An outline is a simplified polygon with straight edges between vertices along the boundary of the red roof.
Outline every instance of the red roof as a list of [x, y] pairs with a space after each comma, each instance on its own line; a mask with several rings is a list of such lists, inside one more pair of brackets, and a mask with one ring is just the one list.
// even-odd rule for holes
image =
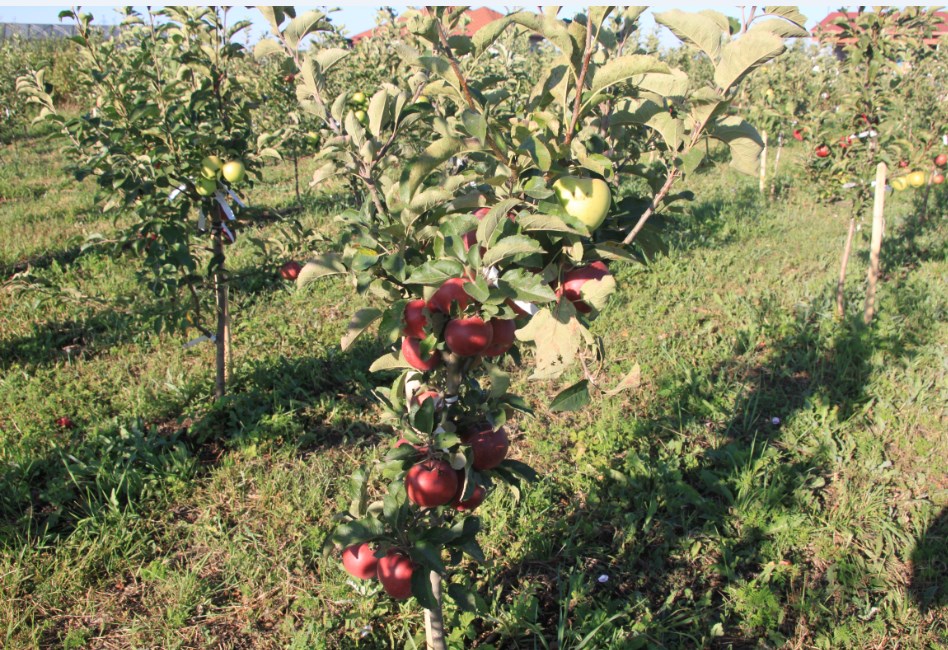
[[[465, 16], [469, 18], [469, 23], [464, 27], [463, 33], [468, 36], [472, 36], [483, 27], [496, 20], [504, 17], [505, 15], [486, 7], [466, 11]], [[351, 37], [352, 43], [357, 43], [361, 40], [373, 36], [382, 29], [377, 27], [372, 29], [364, 31]], [[405, 19], [400, 17], [397, 22], [401, 22]]]
[[[842, 27], [836, 23], [841, 20], [847, 19], [854, 19], [858, 17], [858, 12], [847, 12], [835, 11], [827, 15], [812, 31], [814, 37], [822, 37], [840, 44], [850, 44], [856, 40], [852, 38], [834, 38], [833, 35], [844, 31]], [[937, 19], [933, 27], [932, 37], [923, 39], [925, 43], [931, 45], [938, 44], [942, 38], [948, 36], [948, 12], [937, 12], [934, 14]]]

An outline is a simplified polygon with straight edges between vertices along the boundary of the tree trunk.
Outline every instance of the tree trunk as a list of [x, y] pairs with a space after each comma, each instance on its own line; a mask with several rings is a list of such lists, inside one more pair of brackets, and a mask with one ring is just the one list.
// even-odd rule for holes
[[843, 320], [845, 309], [845, 294], [844, 294], [848, 263], [850, 257], [852, 245], [856, 228], [856, 218], [854, 213], [850, 219], [847, 237], [845, 241], [836, 293], [836, 315], [838, 319]]
[[432, 589], [437, 605], [437, 609], [425, 609], [426, 640], [427, 650], [446, 650], [446, 646], [442, 610], [442, 591], [441, 587], [442, 581], [441, 576], [436, 572], [432, 571], [430, 574], [430, 581]]
[[225, 396], [226, 389], [227, 356], [229, 351], [229, 347], [227, 339], [229, 334], [228, 319], [228, 294], [226, 272], [224, 266], [224, 248], [221, 218], [219, 212], [213, 227], [213, 254], [215, 258], [220, 260], [220, 264], [215, 271], [214, 276], [216, 303], [216, 333], [215, 337], [216, 357], [215, 397], [219, 399]]
[[880, 268], [880, 254], [885, 225], [884, 216], [886, 173], [886, 163], [879, 163], [877, 168], [875, 193], [873, 211], [873, 219], [870, 254], [870, 265], [868, 273], [868, 286], [864, 314], [864, 321], [867, 325], [871, 322], [875, 312], [875, 301]]

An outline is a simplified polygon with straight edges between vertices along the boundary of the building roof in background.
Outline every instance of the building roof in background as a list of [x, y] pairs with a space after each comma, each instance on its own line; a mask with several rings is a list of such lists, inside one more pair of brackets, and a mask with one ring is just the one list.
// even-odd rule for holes
[[[833, 40], [842, 45], [853, 43], [855, 39], [851, 38], [841, 38], [833, 39], [833, 35], [841, 33], [844, 28], [836, 24], [839, 20], [848, 18], [852, 19], [858, 17], [858, 12], [848, 12], [837, 11], [829, 13], [811, 32], [816, 37], [821, 37]], [[948, 36], [948, 12], [936, 12], [935, 15], [937, 20], [934, 26], [932, 37], [923, 39], [926, 44], [935, 45]]]
[[[504, 17], [505, 15], [486, 7], [481, 7], [476, 9], [468, 10], [464, 14], [470, 19], [463, 32], [468, 36], [472, 36], [483, 27], [496, 20]], [[381, 28], [377, 27], [372, 29], [364, 31], [352, 36], [350, 40], [354, 43], [358, 43], [360, 40], [374, 36]], [[404, 18], [400, 17], [397, 22], [403, 22]]]

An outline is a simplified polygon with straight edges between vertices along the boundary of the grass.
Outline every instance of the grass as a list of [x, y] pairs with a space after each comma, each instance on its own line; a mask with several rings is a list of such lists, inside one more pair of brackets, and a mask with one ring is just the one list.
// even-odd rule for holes
[[[482, 612], [477, 617], [447, 609], [453, 648], [798, 648], [939, 647], [948, 644], [948, 444], [946, 194], [933, 196], [930, 221], [919, 225], [914, 194], [897, 194], [890, 206], [879, 316], [870, 328], [860, 325], [868, 233], [860, 233], [847, 287], [848, 317], [832, 318], [835, 276], [846, 225], [831, 206], [812, 203], [805, 178], [789, 177], [777, 201], [758, 198], [755, 180], [717, 171], [688, 181], [698, 198], [674, 224], [670, 252], [644, 269], [623, 269], [611, 310], [594, 325], [606, 342], [614, 381], [639, 362], [643, 386], [576, 414], [546, 414], [517, 422], [513, 448], [543, 476], [516, 501], [508, 493], [494, 493], [483, 506], [485, 565], [468, 564], [456, 579], [476, 584]], [[54, 145], [37, 139], [0, 150], [0, 266], [7, 276], [30, 265], [35, 276], [101, 300], [44, 301], [0, 292], [0, 643], [3, 647], [322, 648], [413, 647], [423, 623], [415, 606], [392, 603], [373, 584], [350, 585], [337, 560], [320, 554], [332, 514], [343, 505], [349, 471], [387, 450], [391, 433], [378, 428], [370, 392], [378, 380], [366, 371], [380, 348], [368, 340], [343, 353], [337, 343], [356, 301], [338, 281], [324, 280], [313, 290], [295, 292], [276, 278], [281, 260], [305, 255], [304, 242], [272, 221], [247, 224], [230, 253], [235, 274], [235, 366], [231, 396], [222, 405], [211, 402], [211, 348], [182, 349], [183, 334], [152, 331], [149, 319], [163, 308], [138, 283], [136, 258], [79, 250], [83, 237], [117, 227], [97, 219], [91, 189], [65, 178]], [[252, 192], [255, 205], [285, 208], [292, 193], [291, 168], [268, 168], [267, 181]], [[306, 197], [301, 226], [328, 233], [335, 197]], [[522, 383], [519, 390], [539, 401], [557, 387]], [[55, 425], [64, 414], [76, 423], [72, 430]], [[262, 253], [253, 237], [272, 242]]]

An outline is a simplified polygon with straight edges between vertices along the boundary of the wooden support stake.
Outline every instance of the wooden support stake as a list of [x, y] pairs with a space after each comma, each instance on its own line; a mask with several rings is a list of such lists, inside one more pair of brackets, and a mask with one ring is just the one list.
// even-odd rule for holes
[[885, 163], [879, 163], [876, 173], [870, 255], [870, 266], [868, 272], [868, 285], [864, 313], [864, 321], [867, 325], [871, 322], [875, 312], [875, 301], [880, 268], [880, 254], [885, 225], [884, 214], [886, 179], [887, 168]]
[[768, 141], [767, 132], [760, 133], [764, 144], [760, 157], [760, 165], [759, 188], [761, 194], [765, 193], [766, 180], [767, 154], [767, 143]]

